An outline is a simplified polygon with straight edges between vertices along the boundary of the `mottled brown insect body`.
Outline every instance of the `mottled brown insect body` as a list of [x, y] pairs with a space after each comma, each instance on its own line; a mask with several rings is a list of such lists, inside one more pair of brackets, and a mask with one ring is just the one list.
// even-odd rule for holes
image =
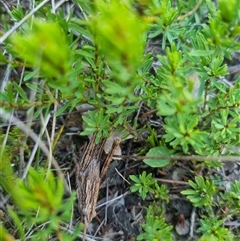
[[120, 143], [120, 139], [118, 138], [115, 140], [111, 149], [105, 158], [101, 161], [103, 154], [103, 148], [107, 139], [103, 139], [97, 144], [95, 144], [96, 137], [97, 133], [94, 133], [85, 151], [83, 156], [80, 161], [77, 161], [76, 179], [77, 187], [77, 191], [78, 207], [81, 214], [81, 219], [85, 224], [84, 237], [85, 237], [87, 225], [90, 223], [95, 215], [95, 211], [101, 180], [101, 178], [105, 175], [107, 171], [116, 149]]

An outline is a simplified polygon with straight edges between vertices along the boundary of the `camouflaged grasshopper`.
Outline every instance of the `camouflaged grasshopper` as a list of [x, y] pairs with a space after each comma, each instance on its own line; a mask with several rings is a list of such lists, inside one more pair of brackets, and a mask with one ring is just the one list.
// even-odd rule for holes
[[96, 140], [97, 133], [94, 133], [80, 161], [77, 162], [76, 181], [77, 186], [77, 190], [78, 208], [81, 214], [81, 219], [84, 223], [84, 233], [83, 240], [85, 240], [87, 226], [92, 220], [95, 215], [95, 210], [102, 177], [105, 175], [112, 160], [115, 150], [119, 146], [120, 142], [120, 138], [115, 139], [111, 148], [109, 152], [104, 159], [102, 158], [103, 154], [103, 149], [107, 138], [103, 138], [97, 145]]

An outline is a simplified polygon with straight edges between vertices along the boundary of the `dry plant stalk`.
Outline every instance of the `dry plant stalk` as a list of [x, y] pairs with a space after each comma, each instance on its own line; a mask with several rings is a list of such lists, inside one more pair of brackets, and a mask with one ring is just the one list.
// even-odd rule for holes
[[106, 140], [105, 138], [101, 140], [98, 144], [95, 144], [97, 133], [94, 133], [85, 151], [83, 156], [79, 162], [77, 162], [76, 182], [77, 186], [77, 190], [78, 208], [81, 214], [81, 219], [84, 223], [85, 227], [84, 228], [84, 235], [83, 240], [85, 240], [87, 226], [92, 220], [95, 215], [95, 211], [101, 180], [106, 173], [113, 157], [115, 150], [119, 146], [120, 142], [120, 138], [116, 138], [113, 144], [111, 149], [104, 160], [100, 163], [103, 155], [103, 150]]

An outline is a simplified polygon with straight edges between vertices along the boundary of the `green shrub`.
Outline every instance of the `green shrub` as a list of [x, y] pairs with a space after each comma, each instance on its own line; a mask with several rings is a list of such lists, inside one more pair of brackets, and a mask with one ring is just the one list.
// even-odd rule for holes
[[[86, 127], [82, 134], [86, 135], [98, 131], [98, 138], [107, 137], [112, 130], [121, 127], [125, 132], [137, 133], [143, 129], [134, 118], [132, 127], [132, 116], [139, 108], [139, 102], [144, 103], [163, 118], [162, 131], [164, 132], [160, 141], [152, 131], [148, 140], [151, 145], [146, 156], [159, 155], [166, 156], [162, 161], [144, 159], [146, 164], [152, 167], [163, 167], [170, 163], [167, 157], [174, 155], [191, 155], [208, 156], [237, 155], [233, 148], [239, 146], [239, 135], [240, 77], [230, 86], [219, 80], [229, 74], [225, 59], [231, 59], [231, 53], [239, 49], [240, 45], [236, 39], [240, 34], [240, 0], [196, 1], [185, 1], [153, 0], [146, 1], [116, 0], [88, 2], [75, 0], [75, 4], [81, 7], [84, 13], [82, 19], [74, 17], [72, 11], [69, 18], [65, 18], [61, 10], [54, 15], [48, 5], [37, 11], [7, 39], [2, 34], [1, 43], [4, 39], [4, 49], [12, 55], [11, 66], [26, 68], [23, 78], [24, 88], [16, 79], [12, 80], [0, 94], [1, 110], [9, 112], [18, 109], [27, 109], [27, 113], [35, 119], [49, 114], [51, 109], [55, 107], [54, 117], [58, 117], [67, 110], [72, 111], [77, 105], [88, 103], [94, 108], [83, 119]], [[61, 223], [69, 220], [74, 198], [74, 193], [67, 201], [63, 199], [63, 184], [49, 172], [46, 176], [43, 170], [30, 170], [26, 181], [18, 179], [10, 167], [14, 155], [6, 155], [11, 151], [10, 144], [2, 145], [0, 170], [11, 182], [7, 183], [3, 177], [0, 184], [10, 194], [18, 210], [8, 211], [18, 230], [19, 237], [23, 240], [28, 239], [25, 235], [31, 223], [36, 227], [50, 219], [52, 222], [47, 224], [43, 229], [36, 229], [31, 239], [45, 240], [50, 234], [54, 234], [58, 240], [74, 240], [78, 229], [71, 235], [61, 230]], [[200, 222], [199, 232], [205, 233], [201, 240], [207, 235], [212, 240], [232, 240], [230, 233], [224, 226], [225, 218], [215, 217], [215, 222], [208, 222], [207, 218], [213, 218], [215, 203], [213, 196], [219, 199], [219, 205], [224, 206], [226, 202], [235, 214], [239, 205], [239, 183], [233, 183], [230, 190], [219, 194], [218, 188], [213, 181], [200, 176], [189, 182], [190, 188], [182, 191], [194, 206], [204, 208], [205, 213]], [[171, 227], [165, 223], [162, 209], [158, 210], [162, 215], [157, 216], [150, 205], [147, 212], [146, 222], [143, 226], [143, 232], [137, 239], [142, 240], [172, 240]], [[130, 176], [133, 182], [131, 191], [138, 192], [144, 200], [151, 193], [159, 203], [168, 201], [166, 186], [158, 185], [151, 175], [144, 172], [138, 176], [134, 175]], [[18, 7], [9, 12], [11, 21], [19, 22], [25, 15], [25, 9]], [[152, 50], [147, 48], [156, 37], [162, 38], [158, 45], [159, 53], [155, 56]], [[220, 162], [206, 162], [200, 164], [206, 168], [215, 168], [221, 166]], [[1, 225], [1, 230], [4, 240], [14, 240]], [[0, 59], [1, 64], [8, 64], [9, 60], [1, 52]], [[10, 29], [7, 18], [2, 16], [5, 30]], [[151, 74], [153, 62], [157, 60], [160, 67], [154, 69], [154, 74]], [[35, 99], [30, 101], [28, 97], [28, 91], [34, 91]], [[15, 184], [20, 188], [13, 188]], [[23, 198], [29, 200], [24, 203]]]

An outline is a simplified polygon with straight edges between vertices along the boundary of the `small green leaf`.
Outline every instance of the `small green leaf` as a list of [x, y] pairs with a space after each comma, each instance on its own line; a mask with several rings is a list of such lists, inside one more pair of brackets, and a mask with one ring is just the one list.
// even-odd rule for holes
[[189, 53], [189, 55], [193, 56], [201, 57], [204, 56], [202, 57], [207, 56], [214, 54], [215, 50], [195, 50]]
[[71, 102], [68, 102], [62, 106], [57, 110], [56, 115], [56, 116], [60, 116], [71, 104]]
[[[163, 146], [158, 146], [160, 147], [155, 147], [149, 150], [150, 151], [146, 154], [146, 158], [148, 156], [170, 156], [175, 152]], [[143, 162], [148, 165], [152, 167], [162, 167], [167, 166], [170, 162], [170, 160], [164, 160], [148, 159], [144, 159]]]
[[189, 189], [181, 191], [181, 194], [188, 195], [193, 195], [197, 192], [194, 190]]
[[134, 175], [130, 175], [130, 177], [129, 175], [130, 179], [136, 183], [139, 183], [140, 181], [138, 177]]
[[29, 80], [35, 77], [37, 77], [39, 70], [37, 69], [34, 70], [30, 72], [27, 72], [26, 70], [25, 74], [24, 79], [23, 78], [24, 82]]
[[8, 84], [7, 87], [7, 94], [9, 102], [10, 103], [14, 103], [14, 94], [12, 88], [12, 84]]
[[5, 94], [6, 93], [0, 92], [0, 98], [1, 102], [6, 101], [6, 102], [10, 102], [10, 101], [9, 97]]
[[96, 131], [97, 131], [96, 128], [88, 128], [90, 127], [87, 128], [83, 131], [80, 133], [80, 135], [85, 136], [92, 134]]
[[22, 98], [24, 101], [28, 103], [29, 101], [28, 97], [27, 96], [25, 91], [15, 82], [13, 82], [13, 84], [16, 89], [18, 93]]

